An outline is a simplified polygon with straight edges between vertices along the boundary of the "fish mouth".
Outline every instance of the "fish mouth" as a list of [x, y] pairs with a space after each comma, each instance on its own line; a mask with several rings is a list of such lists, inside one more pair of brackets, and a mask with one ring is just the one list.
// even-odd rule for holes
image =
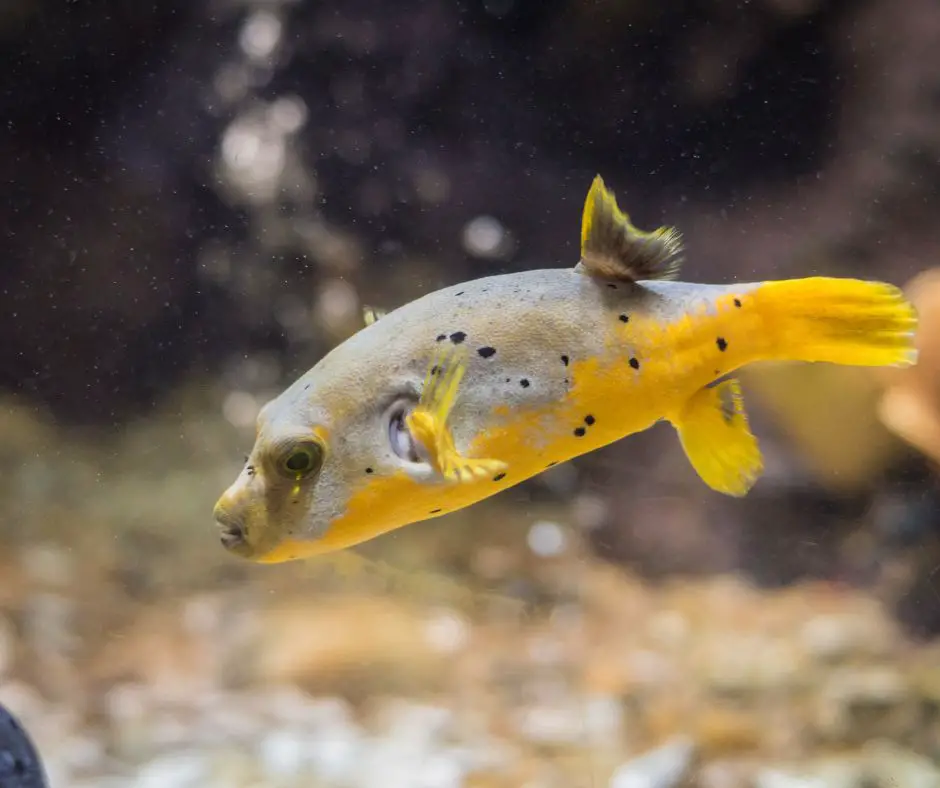
[[247, 529], [240, 519], [221, 509], [217, 508], [214, 515], [222, 546], [227, 550], [236, 554], [246, 556], [253, 552], [247, 536]]

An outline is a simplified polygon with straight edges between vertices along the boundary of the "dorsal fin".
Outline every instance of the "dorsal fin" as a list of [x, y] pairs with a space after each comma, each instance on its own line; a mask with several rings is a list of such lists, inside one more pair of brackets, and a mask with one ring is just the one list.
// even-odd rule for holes
[[366, 326], [368, 326], [376, 322], [386, 314], [386, 311], [382, 309], [365, 305], [362, 310], [363, 320]]
[[588, 193], [583, 210], [581, 240], [581, 265], [590, 275], [631, 281], [674, 278], [678, 273], [682, 260], [681, 234], [675, 228], [663, 227], [649, 233], [639, 230], [630, 223], [628, 216], [619, 209], [615, 198], [598, 174], [594, 180]]

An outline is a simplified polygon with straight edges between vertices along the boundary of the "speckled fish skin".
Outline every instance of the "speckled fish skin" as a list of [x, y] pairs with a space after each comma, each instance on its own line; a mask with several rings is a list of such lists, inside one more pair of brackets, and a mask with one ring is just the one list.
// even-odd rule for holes
[[[442, 289], [392, 311], [345, 341], [260, 411], [255, 445], [243, 472], [216, 505], [215, 513], [230, 551], [255, 561], [280, 562], [342, 549], [404, 525], [455, 511], [517, 484], [553, 466], [645, 429], [662, 418], [674, 422], [695, 467], [710, 485], [730, 494], [744, 494], [760, 472], [760, 457], [742, 410], [707, 400], [710, 385], [743, 365], [762, 359], [818, 360], [860, 364], [912, 363], [913, 313], [892, 286], [831, 279], [727, 285], [632, 279], [634, 269], [625, 267], [622, 276], [598, 275], [605, 265], [587, 265], [542, 269], [485, 278]], [[418, 403], [430, 362], [443, 346], [464, 349], [465, 372], [449, 422], [456, 448], [463, 455], [504, 461], [506, 470], [484, 479], [452, 484], [439, 478], [428, 464], [401, 458], [389, 438], [389, 409]], [[309, 480], [295, 481], [277, 474], [274, 459], [287, 447], [312, 438], [324, 448], [322, 467]], [[815, 324], [815, 293], [827, 314], [825, 341], [803, 337]], [[723, 423], [729, 430], [726, 450], [711, 458], [708, 446]], [[808, 305], [791, 318], [785, 301], [797, 296]], [[880, 331], [890, 338], [869, 347], [867, 336]], [[707, 422], [710, 409], [723, 413], [717, 427]]]

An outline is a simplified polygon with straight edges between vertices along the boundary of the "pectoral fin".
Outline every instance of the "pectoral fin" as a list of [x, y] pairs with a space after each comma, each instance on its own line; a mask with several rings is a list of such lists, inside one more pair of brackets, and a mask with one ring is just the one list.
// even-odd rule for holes
[[750, 430], [739, 382], [735, 379], [728, 379], [712, 386], [701, 389], [689, 401], [673, 422], [687, 457], [703, 481], [717, 491], [736, 497], [744, 496], [758, 479], [763, 469], [763, 462], [758, 442]]
[[490, 478], [506, 469], [506, 463], [490, 459], [467, 458], [458, 451], [446, 421], [457, 399], [459, 385], [466, 371], [465, 360], [456, 347], [453, 351], [440, 353], [429, 368], [419, 402], [416, 408], [406, 416], [406, 424], [416, 442], [422, 446], [432, 467], [449, 482], [467, 482], [482, 478]]

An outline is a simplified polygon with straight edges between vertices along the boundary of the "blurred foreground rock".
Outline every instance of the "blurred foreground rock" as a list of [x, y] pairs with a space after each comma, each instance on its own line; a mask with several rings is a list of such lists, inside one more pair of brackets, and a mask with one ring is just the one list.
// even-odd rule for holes
[[[842, 774], [852, 788], [873, 785], [873, 741], [891, 742], [878, 761], [933, 779], [929, 760], [940, 754], [940, 643], [910, 641], [888, 607], [870, 593], [830, 580], [798, 581], [783, 589], [760, 589], [729, 568], [709, 577], [668, 572], [654, 581], [591, 557], [588, 539], [609, 509], [596, 499], [504, 496], [444, 520], [414, 525], [348, 554], [271, 567], [249, 565], [221, 551], [209, 518], [212, 502], [241, 462], [237, 444], [251, 432], [206, 409], [214, 390], [200, 386], [181, 392], [166, 411], [92, 444], [73, 429], [56, 426], [11, 402], [0, 413], [0, 493], [6, 500], [0, 568], [0, 700], [19, 716], [44, 753], [52, 786], [158, 786], [444, 786], [492, 788], [592, 786], [647, 778], [704, 788], [742, 788]], [[649, 521], [680, 534], [695, 506], [679, 501]], [[752, 530], [766, 523], [745, 505], [752, 497], [734, 503], [748, 512]], [[707, 544], [713, 524], [703, 519], [697, 544]], [[937, 601], [923, 598], [924, 616]]]
[[[290, 586], [272, 594], [267, 573], [259, 570], [236, 588], [186, 596], [153, 609], [115, 593], [115, 585], [88, 583], [97, 568], [78, 563], [74, 582], [99, 590], [77, 599], [67, 641], [20, 639], [19, 657], [0, 677], [0, 701], [20, 715], [46, 759], [52, 785], [215, 786], [507, 786], [694, 786], [704, 788], [804, 785], [891, 786], [890, 775], [910, 775], [897, 785], [932, 786], [940, 773], [930, 760], [940, 754], [940, 644], [913, 645], [871, 597], [829, 584], [802, 584], [783, 592], [760, 591], [732, 576], [651, 584], [574, 554], [557, 560], [559, 569], [578, 578], [581, 595], [520, 616], [492, 618], [390, 592], [381, 596], [326, 589], [315, 576], [291, 570]], [[4, 598], [7, 615], [17, 622], [44, 591], [36, 579]], [[129, 625], [101, 631], [99, 613]], [[67, 649], [65, 661], [52, 661], [56, 649]]]

